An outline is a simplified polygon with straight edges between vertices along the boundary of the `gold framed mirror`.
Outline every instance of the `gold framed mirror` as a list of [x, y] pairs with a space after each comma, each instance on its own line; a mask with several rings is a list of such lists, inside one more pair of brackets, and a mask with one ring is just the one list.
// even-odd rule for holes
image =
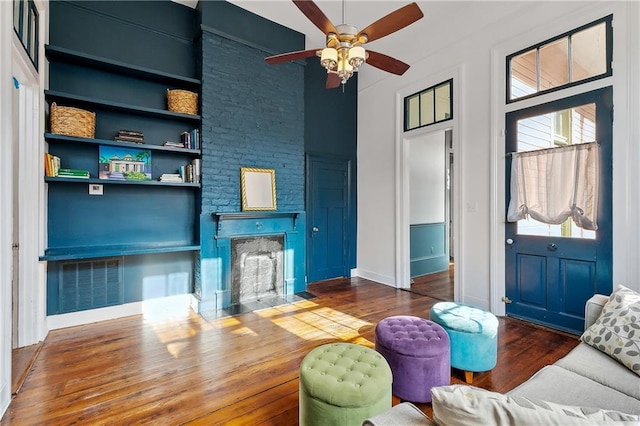
[[241, 170], [241, 187], [242, 211], [265, 211], [276, 210], [276, 198], [275, 175], [275, 169], [247, 168], [242, 167]]

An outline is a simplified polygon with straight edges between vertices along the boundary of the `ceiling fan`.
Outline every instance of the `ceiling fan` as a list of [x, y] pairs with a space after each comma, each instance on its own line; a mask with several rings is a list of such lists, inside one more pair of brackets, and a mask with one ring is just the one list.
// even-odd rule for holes
[[[402, 75], [409, 69], [409, 65], [399, 60], [378, 52], [364, 49], [363, 45], [393, 33], [411, 24], [424, 16], [418, 5], [414, 2], [396, 10], [388, 14], [361, 30], [351, 25], [345, 24], [334, 26], [331, 22], [315, 3], [310, 0], [292, 0], [301, 12], [317, 27], [326, 35], [326, 48], [297, 51], [266, 57], [265, 61], [270, 64], [277, 64], [319, 55], [321, 65], [327, 69], [326, 89], [335, 88], [345, 83], [358, 69], [365, 62], [384, 71], [398, 75]], [[343, 1], [343, 21], [344, 19], [344, 0]]]

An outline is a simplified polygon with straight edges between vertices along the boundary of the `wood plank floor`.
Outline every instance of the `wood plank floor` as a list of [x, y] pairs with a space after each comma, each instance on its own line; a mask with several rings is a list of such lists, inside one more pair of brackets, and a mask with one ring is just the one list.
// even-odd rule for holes
[[[50, 332], [25, 382], [0, 422], [1, 425], [138, 424], [170, 425], [296, 425], [298, 420], [298, 368], [303, 357], [313, 348], [324, 343], [346, 341], [373, 347], [375, 323], [388, 316], [401, 314], [427, 317], [429, 308], [439, 300], [409, 291], [403, 291], [362, 279], [339, 279], [309, 285], [308, 291], [318, 297], [312, 299], [231, 317], [207, 320], [189, 310], [181, 311], [165, 306], [150, 306], [146, 314]], [[529, 378], [538, 369], [562, 357], [578, 343], [577, 336], [568, 335], [509, 318], [500, 318], [498, 364], [491, 372], [476, 374], [474, 385], [501, 392], [507, 391]], [[463, 383], [462, 373], [453, 370], [452, 383]], [[424, 412], [431, 414], [430, 404], [418, 404]]]

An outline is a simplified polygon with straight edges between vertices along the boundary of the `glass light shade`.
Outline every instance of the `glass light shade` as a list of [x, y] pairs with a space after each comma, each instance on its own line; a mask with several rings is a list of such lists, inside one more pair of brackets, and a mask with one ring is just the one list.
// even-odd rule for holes
[[329, 69], [333, 69], [336, 67], [338, 60], [338, 53], [336, 49], [330, 48], [324, 48], [321, 54], [321, 58], [320, 62], [322, 66], [329, 70]]
[[358, 68], [365, 60], [365, 49], [361, 46], [350, 47], [348, 54], [348, 60], [349, 64], [355, 68]]
[[354, 69], [347, 61], [343, 59], [338, 62], [338, 66], [337, 73], [338, 75], [342, 80], [343, 85], [353, 74], [353, 69]]

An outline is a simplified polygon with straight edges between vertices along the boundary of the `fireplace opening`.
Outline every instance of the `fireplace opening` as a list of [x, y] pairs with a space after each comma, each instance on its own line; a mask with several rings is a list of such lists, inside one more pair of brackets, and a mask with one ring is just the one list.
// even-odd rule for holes
[[282, 296], [284, 292], [284, 276], [283, 259], [284, 237], [280, 236], [257, 236], [231, 239], [231, 264], [232, 268], [231, 287], [231, 305], [237, 305]]

